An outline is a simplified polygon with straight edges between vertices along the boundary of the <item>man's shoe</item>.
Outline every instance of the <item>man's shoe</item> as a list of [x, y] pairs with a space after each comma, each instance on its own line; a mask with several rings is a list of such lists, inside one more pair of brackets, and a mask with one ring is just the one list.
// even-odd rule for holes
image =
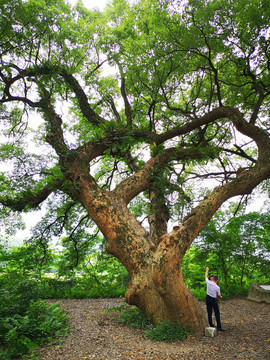
[[217, 331], [227, 331], [225, 329], [221, 328], [217, 328]]

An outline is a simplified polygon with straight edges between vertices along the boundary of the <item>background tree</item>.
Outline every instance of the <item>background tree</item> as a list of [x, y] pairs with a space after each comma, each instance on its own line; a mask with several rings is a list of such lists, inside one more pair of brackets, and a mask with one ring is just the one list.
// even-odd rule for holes
[[249, 288], [250, 282], [265, 282], [269, 281], [270, 262], [269, 235], [269, 216], [266, 212], [261, 214], [255, 213], [250, 213], [234, 217], [230, 216], [222, 211], [218, 211], [213, 218], [201, 233], [184, 257], [182, 266], [188, 287], [195, 293], [197, 298], [201, 298], [205, 296], [205, 291], [203, 291], [201, 275], [201, 268], [206, 264], [212, 269], [210, 273], [215, 273], [219, 275], [222, 288], [223, 296], [247, 295]]
[[[261, 272], [270, 259], [269, 256], [270, 252], [269, 243], [269, 232], [270, 220], [268, 214], [249, 213], [238, 217], [233, 218], [222, 228], [212, 222], [205, 228], [201, 234], [203, 240], [208, 240], [201, 248], [206, 252], [214, 251], [217, 255], [218, 259], [216, 267], [221, 269], [224, 276], [225, 287], [228, 288], [230, 278], [236, 276], [239, 280], [239, 286], [243, 287], [243, 280], [244, 276], [249, 275], [259, 267]], [[235, 274], [231, 274], [231, 267], [234, 267]], [[269, 271], [266, 266], [265, 271], [266, 276]]]
[[[66, 230], [71, 241], [76, 244], [75, 229], [80, 225], [88, 226], [88, 220], [94, 223], [104, 235], [107, 251], [119, 259], [128, 271], [131, 279], [125, 301], [137, 306], [155, 321], [166, 319], [191, 324], [195, 331], [200, 331], [206, 322], [201, 308], [184, 283], [181, 268], [182, 258], [193, 241], [204, 228], [218, 209], [227, 199], [239, 195], [250, 194], [254, 188], [270, 177], [269, 100], [269, 31], [270, 9], [263, 0], [225, 2], [215, 1], [163, 1], [143, 0], [131, 6], [124, 0], [114, 0], [104, 13], [86, 10], [80, 3], [72, 9], [63, 1], [11, 1], [1, 1], [1, 54], [0, 75], [2, 136], [8, 139], [1, 145], [1, 158], [9, 167], [1, 176], [1, 204], [16, 211], [27, 211], [38, 208], [42, 203], [55, 204], [49, 223], [40, 227], [39, 235], [33, 235], [46, 251], [50, 233], [55, 236]], [[168, 233], [168, 222], [176, 212], [179, 224]]]

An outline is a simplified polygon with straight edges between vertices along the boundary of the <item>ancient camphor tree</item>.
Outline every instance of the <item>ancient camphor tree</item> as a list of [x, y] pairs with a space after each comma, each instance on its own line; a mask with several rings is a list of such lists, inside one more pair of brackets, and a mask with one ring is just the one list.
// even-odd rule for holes
[[[269, 31], [270, 11], [266, 1], [182, 1], [142, 0], [130, 5], [124, 0], [114, 0], [104, 13], [87, 10], [80, 3], [72, 9], [62, 1], [45, 0], [5, 1], [1, 3], [1, 55], [0, 74], [2, 139], [7, 136], [1, 147], [1, 160], [9, 165], [1, 175], [1, 194], [2, 214], [10, 209], [17, 212], [30, 211], [49, 201], [54, 211], [40, 230], [39, 240], [46, 249], [50, 224], [57, 235], [65, 230], [74, 246], [78, 246], [75, 227], [87, 226], [91, 219], [106, 238], [106, 250], [119, 259], [129, 272], [131, 280], [126, 295], [126, 301], [137, 306], [155, 321], [165, 319], [190, 324], [198, 333], [205, 324], [205, 318], [197, 302], [184, 284], [181, 269], [181, 262], [186, 250], [225, 201], [235, 196], [250, 194], [255, 187], [270, 177], [269, 103], [270, 77]], [[167, 227], [169, 221], [179, 224], [168, 232]], [[203, 179], [217, 179], [204, 187]], [[199, 180], [193, 187], [188, 181]]]

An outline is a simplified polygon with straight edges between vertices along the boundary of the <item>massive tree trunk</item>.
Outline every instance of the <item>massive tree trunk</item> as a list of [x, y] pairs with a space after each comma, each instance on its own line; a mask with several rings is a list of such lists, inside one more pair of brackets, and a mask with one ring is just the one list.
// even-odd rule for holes
[[[2, 52], [0, 75], [0, 106], [3, 135], [12, 135], [1, 149], [3, 161], [9, 160], [9, 154], [14, 161], [14, 178], [0, 174], [1, 191], [0, 203], [17, 211], [34, 209], [52, 194], [61, 191], [82, 204], [106, 239], [108, 252], [118, 258], [129, 272], [131, 279], [126, 295], [126, 301], [137, 306], [155, 322], [165, 319], [190, 325], [199, 334], [206, 323], [204, 312], [184, 284], [181, 265], [185, 252], [224, 202], [234, 196], [248, 194], [262, 181], [270, 178], [270, 145], [267, 107], [269, 102], [269, 82], [267, 76], [269, 68], [268, 41], [265, 30], [267, 16], [261, 16], [261, 27], [247, 16], [249, 30], [257, 27], [253, 37], [254, 47], [246, 48], [244, 60], [233, 48], [236, 43], [240, 49], [245, 47], [251, 32], [239, 35], [234, 26], [238, 19], [232, 17], [231, 27], [217, 36], [206, 28], [202, 10], [196, 12], [195, 8], [186, 8], [186, 21], [179, 15], [171, 19], [169, 7], [162, 7], [160, 1], [160, 11], [146, 32], [136, 25], [136, 19], [141, 16], [135, 8], [125, 8], [127, 17], [115, 20], [102, 41], [85, 42], [86, 37], [100, 37], [101, 22], [90, 15], [91, 26], [79, 41], [79, 33], [65, 31], [65, 39], [70, 45], [64, 47], [60, 38], [51, 31], [56, 20], [47, 16], [47, 11], [35, 10], [48, 24], [49, 33], [33, 24], [33, 37], [23, 32], [24, 24], [13, 27], [7, 21], [3, 28]], [[161, 185], [164, 171], [176, 171], [182, 163], [184, 177], [189, 176], [183, 167], [187, 162], [217, 159], [221, 153], [234, 154], [245, 159], [245, 167], [233, 181], [224, 173], [224, 182], [231, 181], [215, 189], [192, 210], [172, 232], [167, 233], [168, 212], [166, 206], [166, 197], [172, 188]], [[27, 122], [22, 117], [28, 107], [43, 114], [44, 124], [35, 144], [40, 145], [45, 139], [55, 153], [48, 152], [48, 159], [33, 153], [34, 164], [28, 164], [22, 153], [22, 135], [28, 140]], [[113, 181], [119, 182], [113, 191], [102, 190], [102, 178], [99, 187], [90, 173], [89, 166], [95, 163], [99, 157], [128, 165], [112, 174]], [[128, 208], [130, 201], [147, 190], [151, 208], [146, 215], [149, 221], [149, 232], [137, 221]], [[259, 157], [255, 160], [250, 156], [246, 146], [228, 145], [235, 136], [235, 129], [256, 143]], [[139, 63], [131, 57], [129, 44], [130, 38], [137, 50], [141, 47], [147, 56]], [[104, 77], [100, 67], [106, 62], [117, 67], [114, 80]], [[150, 32], [160, 40], [153, 46], [141, 46], [144, 37]], [[212, 29], [222, 29], [215, 12], [211, 5]], [[140, 159], [146, 145], [151, 157], [146, 163]], [[198, 35], [196, 41], [190, 43], [186, 26], [190, 27], [192, 33]], [[124, 38], [120, 35], [126, 20], [131, 21]], [[114, 101], [119, 102], [120, 93], [124, 106], [119, 113]], [[248, 122], [240, 111], [228, 104], [235, 104], [244, 111]], [[159, 19], [164, 26], [161, 31], [156, 32]], [[68, 108], [73, 114], [72, 122], [66, 115]], [[1, 5], [8, 20], [9, 8]], [[111, 20], [115, 16], [112, 12], [103, 19]], [[240, 94], [238, 99], [230, 99], [230, 94]], [[25, 164], [25, 170], [16, 174], [20, 166]], [[76, 36], [79, 46], [72, 47]], [[119, 73], [121, 84], [118, 92], [117, 87]], [[55, 110], [61, 106], [61, 117]], [[14, 20], [20, 10], [16, 6]], [[112, 37], [112, 29], [120, 33]], [[143, 66], [142, 76], [136, 76]], [[170, 185], [175, 185], [175, 173]], [[230, 174], [237, 170], [230, 166]], [[88, 21], [84, 15], [81, 21]]]
[[[268, 134], [251, 123], [247, 123], [240, 112], [236, 109], [221, 107], [204, 116], [200, 119], [196, 119], [183, 126], [156, 137], [156, 144], [160, 144], [172, 137], [184, 134], [200, 126], [224, 117], [230, 118], [238, 130], [255, 141], [258, 147], [258, 158], [254, 167], [239, 172], [234, 180], [216, 188], [195, 207], [170, 234], [166, 230], [166, 223], [168, 219], [162, 187], [157, 186], [155, 174], [168, 166], [168, 163], [174, 159], [178, 161], [211, 156], [211, 149], [189, 148], [185, 149], [180, 147], [164, 148], [148, 161], [139, 169], [135, 169], [135, 174], [122, 181], [111, 191], [106, 191], [99, 187], [90, 173], [89, 163], [103, 153], [108, 148], [105, 142], [81, 147], [76, 150], [69, 150], [65, 145], [60, 119], [49, 104], [45, 103], [46, 113], [50, 119], [52, 132], [48, 132], [47, 141], [55, 150], [58, 155], [62, 175], [55, 180], [54, 187], [62, 190], [75, 200], [80, 202], [106, 238], [107, 244], [107, 251], [119, 259], [128, 271], [131, 279], [126, 295], [126, 301], [130, 304], [135, 304], [149, 317], [155, 322], [166, 319], [172, 322], [178, 322], [191, 326], [194, 332], [201, 333], [206, 323], [204, 312], [196, 300], [185, 285], [181, 269], [181, 262], [186, 251], [195, 239], [207, 224], [218, 209], [227, 199], [239, 195], [248, 194], [259, 184], [264, 180], [270, 178], [270, 142]], [[151, 203], [150, 224], [149, 232], [141, 225], [128, 209], [129, 202], [142, 192], [150, 190]], [[50, 184], [41, 189], [36, 195], [34, 191], [27, 203], [33, 207], [40, 203], [52, 192]], [[22, 198], [1, 198], [2, 203], [17, 210], [23, 210]], [[141, 137], [144, 133], [134, 131], [134, 137]], [[202, 279], [204, 275], [204, 269], [202, 269]]]
[[107, 240], [107, 251], [117, 257], [129, 272], [131, 280], [126, 295], [126, 302], [138, 306], [146, 316], [156, 323], [160, 320], [166, 319], [174, 323], [180, 322], [189, 326], [197, 333], [202, 331], [206, 323], [205, 317], [200, 305], [189, 290], [185, 286], [181, 268], [181, 262], [190, 241], [187, 237], [185, 226], [177, 227], [169, 234], [161, 236], [157, 245], [152, 239], [150, 235], [140, 224], [130, 212], [124, 200], [124, 196], [120, 197], [112, 192], [103, 191], [95, 185], [94, 180], [88, 175], [81, 175], [79, 180], [80, 190], [77, 194], [78, 198], [101, 230]]
[[131, 281], [126, 294], [126, 301], [137, 306], [156, 324], [159, 320], [168, 320], [173, 323], [179, 322], [188, 326], [193, 329], [196, 333], [201, 333], [206, 324], [204, 312], [198, 302], [192, 294], [186, 287], [184, 283], [181, 267], [181, 263], [184, 253], [180, 247], [177, 249], [165, 241], [155, 252], [154, 250], [146, 261], [144, 266], [140, 272], [131, 277]]
[[[268, 165], [262, 166], [257, 164], [254, 168], [243, 172], [233, 181], [217, 188], [184, 218], [181, 224], [175, 227], [172, 232], [162, 235], [157, 239], [152, 239], [150, 233], [145, 230], [127, 208], [129, 200], [137, 190], [135, 184], [140, 183], [140, 191], [143, 183], [148, 186], [146, 169], [155, 163], [152, 158], [141, 172], [137, 173], [133, 179], [131, 178], [113, 191], [105, 191], [99, 188], [92, 177], [85, 171], [76, 176], [76, 197], [81, 202], [104, 235], [107, 241], [107, 251], [117, 257], [129, 272], [131, 279], [126, 295], [126, 301], [137, 306], [150, 318], [155, 322], [166, 319], [174, 323], [180, 322], [191, 327], [195, 333], [201, 333], [206, 323], [204, 312], [192, 294], [185, 286], [181, 268], [182, 259], [186, 251], [194, 240], [206, 225], [224, 201], [236, 195], [248, 193], [264, 178], [269, 175]], [[204, 275], [204, 269], [202, 269], [202, 279]]]

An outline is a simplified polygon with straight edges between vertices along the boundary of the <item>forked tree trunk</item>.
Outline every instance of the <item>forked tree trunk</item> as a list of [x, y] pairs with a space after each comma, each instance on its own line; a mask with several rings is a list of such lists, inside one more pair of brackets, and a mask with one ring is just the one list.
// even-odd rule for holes
[[[265, 141], [264, 134], [259, 134], [264, 151], [255, 167], [243, 172], [232, 181], [214, 189], [197, 207], [192, 210], [172, 232], [162, 235], [158, 238], [151, 239], [151, 234], [145, 230], [131, 213], [128, 208], [129, 201], [142, 191], [149, 188], [149, 175], [155, 164], [156, 159], [151, 159], [144, 167], [142, 171], [138, 171], [133, 177], [124, 182], [113, 191], [109, 192], [101, 190], [87, 171], [82, 171], [76, 178], [76, 184], [71, 195], [81, 202], [104, 235], [107, 241], [107, 251], [120, 260], [130, 274], [131, 280], [126, 295], [126, 301], [131, 304], [137, 305], [143, 312], [155, 322], [166, 319], [174, 323], [179, 322], [190, 326], [195, 333], [201, 333], [206, 323], [205, 312], [184, 284], [181, 268], [182, 259], [186, 251], [195, 239], [207, 224], [218, 209], [227, 199], [237, 195], [250, 193], [254, 187], [270, 176], [269, 158], [270, 150], [270, 144]], [[204, 269], [202, 269], [202, 279], [204, 275]], [[265, 152], [266, 144], [269, 150]], [[139, 182], [140, 186], [136, 187]]]
[[107, 241], [107, 251], [117, 257], [129, 272], [131, 279], [125, 298], [127, 303], [138, 306], [146, 316], [156, 323], [165, 319], [175, 323], [179, 322], [188, 326], [196, 333], [201, 333], [206, 323], [205, 313], [196, 299], [186, 287], [184, 283], [181, 267], [182, 259], [190, 243], [186, 238], [186, 228], [182, 226], [171, 233], [161, 236], [158, 246], [152, 241], [150, 235], [139, 223], [129, 211], [125, 203], [119, 198], [115, 199], [111, 193], [102, 191], [97, 187], [95, 193], [95, 199], [91, 198], [91, 192], [87, 191], [90, 187], [85, 184], [80, 188], [87, 190], [81, 192], [81, 199], [96, 223], [102, 231]]

